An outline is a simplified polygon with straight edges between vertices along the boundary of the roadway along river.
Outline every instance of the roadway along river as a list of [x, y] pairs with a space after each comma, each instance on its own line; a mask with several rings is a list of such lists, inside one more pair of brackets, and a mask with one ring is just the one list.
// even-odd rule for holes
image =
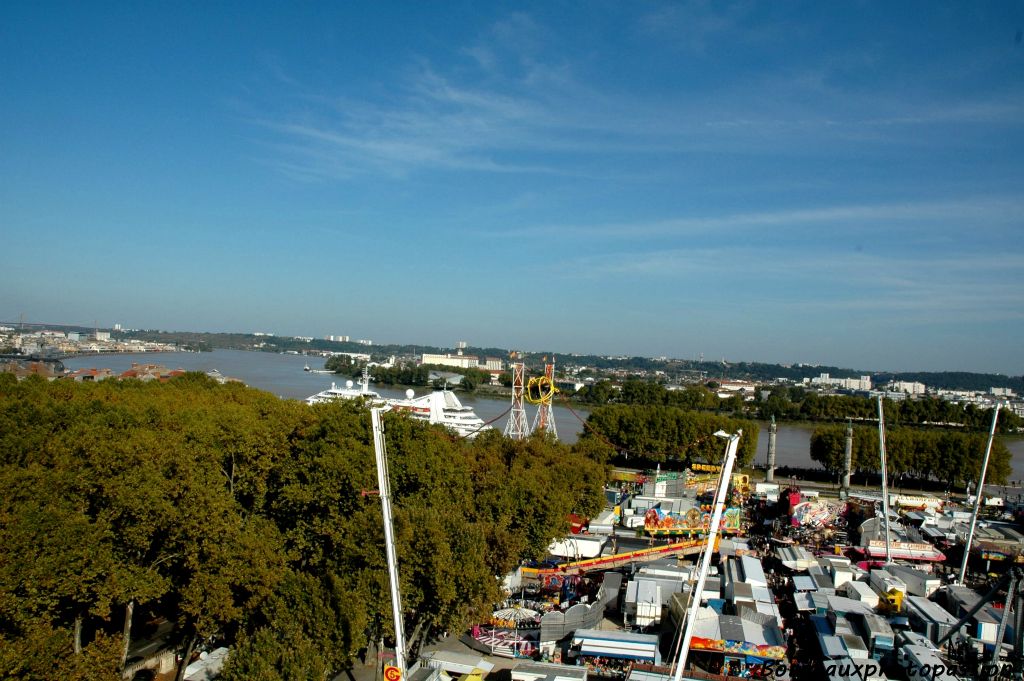
[[[305, 356], [231, 350], [216, 350], [208, 353], [161, 353], [80, 357], [63, 361], [68, 370], [83, 368], [109, 368], [118, 372], [128, 370], [133, 362], [161, 364], [169, 368], [202, 371], [218, 370], [224, 375], [240, 379], [250, 386], [271, 392], [283, 398], [302, 399], [328, 388], [332, 381], [341, 383], [345, 380], [333, 375], [304, 372], [305, 364], [315, 369], [322, 368], [322, 359]], [[814, 426], [807, 424], [779, 424], [777, 436], [777, 466], [815, 467], [809, 456], [809, 440]], [[587, 410], [575, 407], [570, 409], [556, 403], [554, 408], [555, 422], [559, 437], [564, 442], [573, 443], [584, 428], [581, 419], [586, 420]], [[506, 426], [509, 401], [463, 396], [459, 399], [486, 421], [501, 417], [493, 425], [500, 430]], [[1012, 480], [1024, 480], [1024, 439], [1014, 438], [1005, 441], [1013, 456]], [[766, 462], [768, 425], [760, 423], [756, 463], [762, 465]], [[404, 390], [371, 387], [386, 397], [404, 397]], [[537, 407], [526, 405], [528, 421], [532, 426]]]

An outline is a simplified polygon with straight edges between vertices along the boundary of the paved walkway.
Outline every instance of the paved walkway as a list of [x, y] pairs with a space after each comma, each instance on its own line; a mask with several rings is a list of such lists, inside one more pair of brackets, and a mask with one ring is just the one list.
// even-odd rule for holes
[[[510, 669], [520, 662], [519, 660], [495, 656], [482, 655], [465, 644], [455, 635], [450, 635], [445, 639], [424, 646], [423, 652], [440, 651], [455, 652], [482, 658], [494, 665], [494, 670], [489, 678], [494, 678], [497, 672]], [[335, 681], [382, 681], [382, 676], [379, 664], [361, 664], [357, 662], [353, 669], [336, 677]], [[498, 681], [504, 678], [508, 678], [507, 674], [497, 675]]]
[[[440, 651], [454, 652], [479, 657], [494, 665], [494, 669], [488, 677], [488, 681], [504, 681], [510, 678], [509, 671], [524, 660], [482, 654], [466, 645], [456, 635], [450, 635], [445, 639], [434, 642], [424, 647], [423, 652]], [[356, 666], [349, 672], [344, 673], [335, 677], [335, 681], [383, 681], [379, 665], [365, 665], [357, 662]], [[599, 629], [612, 630], [620, 629], [619, 625], [613, 621], [606, 618], [600, 624]]]

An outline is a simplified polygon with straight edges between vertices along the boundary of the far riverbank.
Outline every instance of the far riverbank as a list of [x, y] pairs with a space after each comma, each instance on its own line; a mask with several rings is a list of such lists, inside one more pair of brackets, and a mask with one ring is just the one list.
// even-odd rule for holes
[[[226, 376], [237, 378], [249, 385], [287, 399], [302, 399], [328, 388], [332, 382], [344, 385], [345, 377], [305, 372], [303, 368], [316, 359], [305, 356], [235, 350], [215, 350], [211, 352], [193, 353], [188, 352], [92, 355], [65, 360], [63, 365], [70, 370], [85, 368], [108, 368], [117, 372], [127, 371], [133, 363], [151, 363], [164, 365], [171, 369], [206, 372], [216, 369]], [[796, 468], [818, 468], [809, 455], [811, 434], [817, 423], [778, 423], [776, 465]], [[572, 445], [584, 429], [583, 421], [590, 414], [587, 407], [573, 405], [571, 410], [556, 401], [553, 410], [559, 439]], [[495, 398], [484, 395], [460, 395], [460, 401], [473, 408], [484, 421], [496, 420], [493, 425], [501, 431], [506, 427], [509, 398]], [[1024, 480], [1024, 437], [1003, 438], [1012, 455], [1012, 480]], [[755, 465], [763, 466], [767, 460], [768, 422], [760, 422]], [[404, 390], [374, 387], [381, 395], [396, 398], [404, 396]], [[527, 404], [527, 420], [532, 426], [537, 407]], [[422, 394], [426, 389], [418, 388], [417, 393]]]

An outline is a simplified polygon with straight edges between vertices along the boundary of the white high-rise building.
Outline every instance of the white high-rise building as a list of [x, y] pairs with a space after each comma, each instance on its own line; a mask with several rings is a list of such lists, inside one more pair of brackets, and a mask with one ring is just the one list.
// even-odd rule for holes
[[889, 384], [889, 390], [896, 392], [901, 392], [910, 395], [922, 395], [926, 393], [926, 386], [919, 382], [894, 381]]

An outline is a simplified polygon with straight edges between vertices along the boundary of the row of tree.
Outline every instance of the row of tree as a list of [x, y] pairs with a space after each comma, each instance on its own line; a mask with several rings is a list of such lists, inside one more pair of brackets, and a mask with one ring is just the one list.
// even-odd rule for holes
[[[308, 406], [235, 384], [221, 386], [195, 373], [165, 384], [105, 381], [93, 385], [0, 376], [0, 603], [0, 677], [23, 679], [117, 679], [127, 656], [138, 611], [174, 622], [173, 640], [181, 655], [178, 679], [196, 647], [215, 640], [234, 645], [224, 679], [329, 678], [377, 642], [393, 636], [369, 414], [352, 403]], [[525, 558], [541, 558], [550, 539], [565, 531], [568, 513], [593, 514], [602, 507], [603, 452], [582, 442], [575, 450], [543, 438], [513, 442], [492, 431], [470, 442], [396, 414], [386, 418], [405, 624], [412, 646], [435, 630], [455, 630], [486, 618], [499, 595], [496, 578]]]
[[749, 465], [756, 453], [758, 426], [753, 422], [720, 415], [688, 411], [677, 407], [611, 405], [593, 409], [580, 440], [591, 446], [603, 446], [618, 453], [625, 460], [632, 460], [633, 467], [652, 467], [656, 464], [667, 464], [673, 468], [682, 469], [693, 463], [720, 463], [724, 453], [723, 441], [712, 435], [718, 431], [732, 433], [742, 429], [743, 433], [737, 455], [737, 468]]
[[[890, 475], [905, 476], [922, 480], [938, 480], [952, 487], [978, 480], [988, 438], [986, 434], [950, 431], [903, 428], [889, 428], [886, 434], [887, 469]], [[846, 427], [838, 425], [816, 427], [811, 438], [811, 459], [835, 475], [843, 473], [845, 462]], [[872, 475], [881, 472], [879, 440], [877, 428], [858, 426], [853, 428], [851, 467], [855, 473]], [[1011, 454], [1005, 445], [997, 438], [993, 443], [986, 480], [996, 484], [1005, 484], [1011, 472]]]
[[[822, 395], [797, 387], [774, 387], [767, 395], [765, 399], [755, 404], [759, 417], [790, 420], [825, 421], [840, 421], [850, 419], [857, 421], [878, 421], [877, 399], [851, 395]], [[989, 430], [992, 418], [992, 409], [981, 408], [973, 404], [958, 404], [932, 396], [897, 401], [883, 400], [886, 423], [893, 424], [963, 428], [967, 430]], [[1024, 421], [1011, 411], [1002, 410], [998, 422], [999, 432], [1014, 432], [1024, 425]]]
[[[372, 376], [375, 383], [381, 385], [424, 386], [428, 385], [430, 381], [430, 367], [408, 363], [404, 363], [389, 367], [377, 365], [372, 368]], [[353, 378], [359, 378], [363, 370], [364, 364], [354, 361], [349, 355], [334, 355], [326, 360], [324, 369]]]
[[576, 393], [576, 399], [584, 404], [595, 405], [604, 405], [613, 403], [631, 405], [676, 407], [687, 410], [717, 410], [721, 408], [722, 402], [714, 392], [699, 384], [690, 385], [680, 390], [669, 390], [663, 385], [650, 381], [633, 379], [625, 381], [618, 387], [610, 381], [604, 380], [585, 386]]
[[[430, 376], [433, 371], [440, 371], [455, 373], [463, 376], [456, 387], [466, 392], [472, 392], [480, 385], [490, 381], [490, 374], [480, 369], [432, 365], [420, 365], [410, 362], [402, 362], [389, 367], [377, 365], [372, 368], [373, 381], [377, 384], [391, 386], [423, 386], [432, 385], [436, 388], [445, 387], [446, 382], [442, 379], [431, 381]], [[336, 373], [356, 378], [360, 376], [364, 366], [346, 355], [336, 355], [326, 359], [325, 368]]]
[[[877, 400], [865, 397], [850, 395], [824, 395], [796, 386], [781, 386], [757, 388], [755, 400], [747, 402], [739, 393], [723, 399], [705, 385], [694, 384], [679, 390], [671, 390], [660, 384], [642, 380], [627, 380], [617, 387], [609, 381], [602, 381], [583, 387], [576, 395], [577, 400], [586, 404], [599, 405], [613, 404], [674, 407], [682, 409], [734, 414], [738, 417], [765, 420], [771, 419], [797, 421], [877, 421]], [[974, 404], [960, 405], [934, 397], [898, 401], [884, 400], [886, 423], [910, 425], [960, 428], [979, 431], [989, 429], [993, 410], [980, 408]], [[998, 421], [999, 432], [1015, 432], [1024, 426], [1024, 421], [1014, 413], [1003, 410]]]

